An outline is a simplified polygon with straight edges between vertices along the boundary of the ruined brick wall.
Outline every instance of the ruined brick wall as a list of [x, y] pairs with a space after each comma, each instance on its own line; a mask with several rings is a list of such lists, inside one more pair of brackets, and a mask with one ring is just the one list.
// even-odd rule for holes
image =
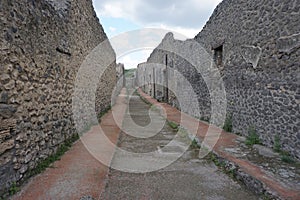
[[[67, 139], [73, 136], [76, 132], [72, 115], [72, 96], [74, 89], [74, 82], [79, 68], [83, 60], [95, 46], [107, 38], [94, 11], [91, 0], [84, 1], [78, 0], [71, 1], [67, 0], [52, 0], [32, 1], [2, 0], [0, 4], [0, 19], [1, 29], [0, 40], [1, 44], [0, 49], [0, 130], [0, 194], [14, 182], [21, 182], [36, 165], [41, 160], [56, 152], [57, 148]], [[99, 110], [110, 104], [111, 90], [107, 85], [115, 85], [115, 63], [108, 67], [105, 77], [100, 80], [98, 93], [99, 99], [97, 103]], [[107, 51], [113, 51], [110, 47]], [[105, 86], [106, 90], [100, 88]]]
[[[283, 150], [290, 152], [296, 158], [300, 159], [300, 137], [299, 88], [300, 61], [299, 63], [300, 46], [299, 7], [297, 0], [288, 1], [266, 0], [267, 1], [224, 0], [216, 9], [203, 29], [194, 39], [204, 47], [213, 60], [214, 64], [219, 70], [225, 86], [227, 101], [227, 115], [232, 116], [233, 132], [248, 136], [248, 130], [252, 125], [255, 129], [265, 146], [273, 147], [275, 135], [279, 136]], [[189, 79], [199, 97], [200, 117], [209, 117], [210, 113], [209, 107], [210, 105], [207, 87], [200, 74], [196, 73], [193, 66], [177, 56], [173, 56], [168, 52], [155, 49], [148, 60], [149, 63], [156, 62], [164, 64], [164, 57], [167, 53], [170, 57], [169, 62], [173, 62], [174, 67]], [[179, 41], [173, 40], [174, 48]]]

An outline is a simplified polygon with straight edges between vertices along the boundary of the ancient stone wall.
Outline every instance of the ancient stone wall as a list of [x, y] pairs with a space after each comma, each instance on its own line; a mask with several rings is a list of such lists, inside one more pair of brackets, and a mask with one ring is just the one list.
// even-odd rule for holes
[[[227, 117], [232, 117], [233, 132], [247, 136], [249, 127], [253, 126], [265, 146], [273, 147], [275, 135], [279, 136], [282, 149], [289, 152], [296, 158], [300, 159], [300, 116], [299, 109], [300, 99], [299, 83], [300, 65], [299, 57], [300, 51], [300, 35], [299, 2], [295, 0], [285, 0], [281, 1], [275, 0], [254, 1], [238, 0], [225, 0], [216, 8], [203, 30], [193, 39], [206, 49], [207, 53], [211, 56], [213, 64], [217, 67], [222, 77], [226, 92], [227, 106]], [[197, 74], [194, 67], [179, 56], [173, 56], [171, 52], [162, 51], [157, 48], [153, 52], [147, 62], [165, 64], [164, 56], [169, 55], [169, 66], [173, 66], [191, 81], [190, 82], [198, 96], [200, 111], [199, 117], [210, 117], [208, 92], [206, 84], [202, 78], [204, 74]], [[173, 40], [174, 46], [179, 41]], [[189, 52], [195, 56], [195, 52]]]
[[117, 66], [116, 70], [117, 76], [117, 80], [118, 82], [116, 88], [117, 92], [119, 93], [124, 86], [125, 88], [125, 75], [124, 77], [125, 71], [124, 64], [120, 63], [118, 63]]
[[[0, 143], [0, 193], [4, 192], [13, 182], [20, 183], [40, 161], [55, 153], [60, 145], [77, 133], [72, 116], [72, 96], [74, 89], [74, 82], [79, 68], [83, 60], [96, 45], [107, 39], [92, 6], [92, 0], [83, 1], [79, 0], [52, 0], [32, 1], [2, 0], [0, 4], [0, 18], [1, 30], [0, 39], [1, 43], [0, 50]], [[106, 75], [99, 81], [98, 100], [95, 105], [99, 111], [110, 104], [112, 87], [116, 80], [115, 63], [113, 63], [106, 69]], [[106, 51], [113, 51], [111, 47]]]

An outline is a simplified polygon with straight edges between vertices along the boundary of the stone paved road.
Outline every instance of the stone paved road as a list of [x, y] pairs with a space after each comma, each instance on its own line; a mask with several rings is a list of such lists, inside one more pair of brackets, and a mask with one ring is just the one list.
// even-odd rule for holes
[[[131, 152], [139, 153], [158, 152], [158, 153], [128, 155], [122, 151], [116, 151], [111, 164], [112, 167], [108, 175], [105, 188], [101, 195], [101, 199], [181, 199], [210, 199], [214, 200], [223, 199], [258, 199], [258, 197], [249, 192], [218, 169], [215, 165], [204, 159], [197, 158], [197, 150], [193, 149], [184, 150], [184, 145], [180, 138], [172, 140], [177, 132], [164, 123], [165, 120], [160, 116], [159, 112], [152, 109], [137, 96], [132, 96], [129, 101], [129, 107], [124, 117], [123, 126], [123, 130], [129, 134], [122, 132], [119, 139], [118, 146], [124, 150]], [[159, 153], [169, 155], [166, 157], [172, 161], [173, 156], [183, 153], [181, 157], [170, 165], [164, 168], [155, 171], [144, 173], [133, 173], [142, 170], [151, 170], [154, 164], [166, 164], [161, 162], [157, 158]], [[121, 169], [122, 168], [132, 173], [117, 170], [113, 168]], [[153, 133], [160, 128], [158, 135]], [[169, 143], [167, 148], [162, 147]], [[150, 127], [149, 123], [153, 124]]]

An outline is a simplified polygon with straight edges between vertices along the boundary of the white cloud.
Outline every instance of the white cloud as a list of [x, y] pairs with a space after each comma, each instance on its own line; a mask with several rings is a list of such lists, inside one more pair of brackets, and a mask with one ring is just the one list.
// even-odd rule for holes
[[121, 0], [94, 0], [94, 4], [96, 8], [98, 14], [101, 19], [101, 16], [119, 18], [123, 18], [131, 20], [135, 23], [142, 25], [144, 27], [153, 27], [153, 25], [161, 25], [179, 32], [185, 33], [187, 36], [191, 36], [191, 33], [194, 33], [193, 37], [199, 32], [211, 15], [213, 10], [221, 0], [184, 0], [186, 1], [178, 0], [167, 0], [163, 1], [159, 0], [129, 0], [125, 1]]
[[93, 0], [94, 2], [95, 7], [100, 10], [100, 16], [110, 17], [119, 18], [131, 18], [133, 12], [134, 14], [135, 10], [135, 4], [136, 6], [138, 1], [134, 0], [120, 1], [122, 0], [111, 0], [113, 1], [107, 0], [102, 0], [104, 1], [97, 0]]
[[117, 62], [120, 63], [124, 63], [126, 69], [132, 68], [136, 68], [139, 63], [146, 62], [146, 60], [150, 54], [153, 50], [154, 49], [150, 49], [146, 50], [142, 50], [134, 52], [132, 52], [121, 57], [117, 59]]
[[157, 24], [155, 25], [149, 26], [153, 28], [156, 27], [156, 28], [158, 27], [162, 29], [168, 30], [168, 32], [173, 32], [174, 36], [175, 39], [184, 40], [188, 38], [192, 38], [198, 34], [200, 30], [196, 28], [185, 28], [177, 26], [170, 26], [162, 24]]
[[119, 34], [111, 38], [110, 37], [110, 42], [116, 53], [117, 57], [119, 57], [127, 54], [131, 52], [141, 51], [147, 49], [153, 49], [160, 43], [162, 39], [168, 31], [167, 30], [153, 29], [145, 29], [147, 28], [139, 30], [135, 30]]
[[[125, 68], [131, 68], [135, 67], [140, 63], [146, 61], [152, 51], [148, 48], [155, 48], [159, 43], [165, 34], [167, 32], [172, 31], [176, 39], [183, 40], [187, 38], [192, 38], [197, 35], [208, 20], [214, 9], [222, 0], [171, 0], [129, 0], [125, 1], [121, 0], [93, 0], [97, 14], [101, 21], [101, 17], [121, 18], [139, 25], [144, 28], [154, 28], [165, 29], [159, 34], [154, 34], [150, 32], [147, 29], [133, 34], [130, 32], [119, 34], [111, 38], [111, 43], [117, 54], [117, 62], [125, 63]], [[111, 24], [108, 29], [112, 32], [117, 30], [113, 27], [118, 27], [118, 31], [123, 31], [121, 27]], [[184, 36], [180, 36], [181, 33]], [[138, 47], [144, 47], [141, 49]]]
[[169, 28], [162, 25], [160, 28], [145, 28], [140, 30], [136, 30], [123, 33], [110, 38], [110, 42], [116, 53], [117, 58], [117, 62], [124, 63], [126, 68], [136, 67], [138, 63], [145, 62], [154, 48], [158, 46], [162, 39], [168, 32], [173, 31], [174, 38], [178, 39], [183, 40], [187, 39], [188, 33], [192, 35], [194, 33], [190, 30], [175, 28]]
[[116, 30], [116, 28], [115, 27], [111, 27], [110, 25], [109, 29], [111, 32], [115, 32]]

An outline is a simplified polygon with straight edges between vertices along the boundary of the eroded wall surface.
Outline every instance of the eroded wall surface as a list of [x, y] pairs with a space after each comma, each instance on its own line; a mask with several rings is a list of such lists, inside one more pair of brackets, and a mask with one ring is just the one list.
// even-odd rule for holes
[[[194, 39], [203, 47], [210, 56], [213, 64], [220, 74], [225, 87], [227, 104], [227, 118], [232, 117], [233, 132], [247, 136], [250, 127], [254, 127], [264, 145], [273, 147], [275, 136], [279, 136], [282, 149], [289, 152], [296, 158], [300, 159], [300, 115], [299, 111], [300, 97], [300, 62], [299, 58], [300, 52], [300, 33], [299, 2], [295, 0], [290, 1], [286, 0], [281, 1], [273, 0], [258, 1], [234, 0], [224, 0], [216, 9], [203, 29]], [[171, 52], [159, 49], [171, 40], [174, 48], [178, 48], [178, 43], [189, 42], [165, 38], [159, 46], [153, 51], [147, 63], [159, 63], [166, 66], [165, 55], [169, 56], [167, 63], [169, 69], [174, 68], [189, 81], [198, 97], [200, 112], [195, 114], [187, 109], [179, 108], [193, 115], [205, 119], [209, 119], [211, 114], [211, 94], [204, 79], [205, 75], [197, 72], [198, 66], [194, 66], [181, 56], [175, 55]], [[184, 87], [176, 86], [179, 94], [189, 99], [189, 91]], [[182, 83], [180, 79], [172, 77], [169, 71], [169, 83], [180, 85]], [[168, 99], [169, 103], [176, 106], [174, 102], [175, 97], [169, 94]], [[144, 70], [138, 70], [139, 76], [143, 76]], [[191, 55], [198, 57], [195, 53], [190, 51]], [[160, 72], [161, 79], [165, 75]], [[188, 48], [181, 51], [189, 51]]]
[[[77, 133], [72, 115], [72, 98], [76, 76], [82, 62], [92, 49], [107, 38], [93, 8], [91, 0], [84, 1], [78, 0], [71, 1], [67, 0], [52, 0], [32, 1], [2, 0], [0, 4], [0, 18], [1, 30], [0, 39], [1, 43], [0, 56], [0, 157], [0, 194], [14, 182], [21, 182], [39, 162], [56, 152], [57, 148], [67, 140]], [[116, 80], [115, 63], [107, 67], [106, 75], [101, 78], [98, 84], [96, 107], [98, 113], [110, 104], [112, 88]], [[106, 51], [114, 55], [113, 49], [108, 47]]]

